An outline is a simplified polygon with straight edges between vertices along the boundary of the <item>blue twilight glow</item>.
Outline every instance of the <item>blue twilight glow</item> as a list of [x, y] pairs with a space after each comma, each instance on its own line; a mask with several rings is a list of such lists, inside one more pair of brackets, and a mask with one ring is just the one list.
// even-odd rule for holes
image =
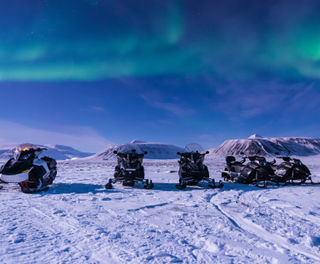
[[315, 0], [303, 1], [298, 0], [262, 1], [246, 0], [204, 1], [184, 0], [144, 0], [140, 1], [130, 0], [79, 0], [61, 1], [35, 0], [25, 1], [14, 0], [0, 2], [0, 89], [2, 102], [0, 106], [0, 143], [30, 141], [41, 143], [67, 143], [84, 150], [95, 151], [101, 149], [110, 142], [121, 143], [136, 139], [167, 142], [181, 145], [196, 141], [210, 148], [231, 137], [245, 137], [255, 132], [267, 136], [319, 136], [320, 83], [320, 2]]

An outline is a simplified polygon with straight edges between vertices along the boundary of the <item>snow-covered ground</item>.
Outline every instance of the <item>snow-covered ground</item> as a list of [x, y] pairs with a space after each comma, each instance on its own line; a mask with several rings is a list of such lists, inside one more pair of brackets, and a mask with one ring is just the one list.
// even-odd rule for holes
[[[36, 194], [22, 194], [15, 185], [5, 185], [4, 190], [0, 191], [1, 198], [0, 209], [0, 263], [164, 263], [320, 263], [320, 186], [300, 186], [262, 189], [244, 185], [228, 183], [220, 190], [201, 187], [189, 187], [184, 191], [178, 191], [175, 187], [177, 180], [177, 160], [146, 160], [145, 164], [146, 176], [153, 179], [156, 188], [147, 191], [140, 186], [134, 189], [116, 185], [114, 190], [105, 190], [103, 186], [106, 182], [106, 178], [113, 174], [113, 164], [100, 162], [80, 162], [75, 160], [59, 162], [59, 171], [55, 183], [49, 191]], [[223, 161], [207, 160], [211, 175], [219, 180], [219, 172], [223, 167]], [[320, 175], [320, 157], [304, 159], [315, 175]], [[314, 178], [320, 182], [320, 177]]]

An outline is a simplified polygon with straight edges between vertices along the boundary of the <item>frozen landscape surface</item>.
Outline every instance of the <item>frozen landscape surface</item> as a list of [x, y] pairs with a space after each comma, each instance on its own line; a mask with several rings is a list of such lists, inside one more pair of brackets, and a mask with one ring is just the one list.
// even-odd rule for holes
[[[134, 189], [117, 185], [111, 190], [104, 189], [107, 178], [112, 176], [114, 164], [99, 162], [82, 162], [76, 160], [59, 162], [58, 175], [54, 184], [49, 191], [36, 194], [22, 194], [15, 185], [4, 185], [4, 190], [0, 191], [1, 198], [0, 215], [0, 263], [232, 263], [320, 263], [320, 186], [271, 187], [266, 189], [230, 183], [226, 183], [224, 188], [220, 190], [201, 187], [188, 187], [183, 191], [179, 191], [174, 187], [178, 180], [177, 171], [177, 160], [145, 160], [146, 178], [152, 178], [156, 187], [152, 190], [144, 190], [140, 184]], [[224, 167], [222, 161], [207, 159], [211, 177], [220, 180], [220, 170]], [[310, 168], [314, 175], [320, 175], [320, 157], [302, 158]], [[315, 181], [320, 181], [320, 177], [314, 177]]]

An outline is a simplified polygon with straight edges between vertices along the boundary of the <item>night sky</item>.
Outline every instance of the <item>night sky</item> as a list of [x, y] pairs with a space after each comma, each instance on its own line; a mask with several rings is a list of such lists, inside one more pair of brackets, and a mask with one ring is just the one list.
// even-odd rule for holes
[[253, 0], [196, 1], [192, 0], [171, 1], [159, 0], [72, 0], [64, 1], [26, 0], [0, 1], [0, 144], [30, 141], [36, 143], [57, 143], [74, 146], [81, 150], [96, 151], [103, 149], [109, 143], [123, 143], [136, 139], [171, 143], [182, 146], [191, 142], [198, 142], [206, 148], [216, 146], [226, 139], [247, 137], [251, 134], [258, 133], [264, 136], [306, 136], [319, 137], [320, 82], [320, 1], [312, 0], [261, 1]]

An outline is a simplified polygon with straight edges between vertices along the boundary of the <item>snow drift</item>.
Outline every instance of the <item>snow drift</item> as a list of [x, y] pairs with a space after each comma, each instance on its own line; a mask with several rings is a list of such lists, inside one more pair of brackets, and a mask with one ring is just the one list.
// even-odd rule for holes
[[211, 150], [212, 155], [224, 156], [229, 155], [234, 155], [236, 156], [243, 152], [248, 155], [253, 155], [257, 154], [265, 156], [274, 156], [277, 151], [282, 155], [295, 156], [308, 156], [320, 154], [320, 139], [316, 138], [302, 137], [292, 137], [274, 138], [262, 137], [258, 135], [254, 134], [247, 139], [233, 139], [224, 141], [220, 146], [216, 148]]
[[103, 151], [92, 156], [88, 159], [97, 160], [112, 160], [116, 158], [115, 154], [113, 152], [115, 149], [119, 152], [126, 152], [130, 151], [134, 149], [139, 153], [147, 152], [148, 154], [144, 158], [151, 159], [174, 159], [178, 158], [177, 152], [183, 152], [184, 149], [173, 145], [161, 143], [145, 142], [137, 140], [134, 140], [129, 143], [117, 146], [108, 147]]
[[[57, 160], [63, 160], [75, 158], [83, 158], [92, 155], [92, 153], [90, 153], [82, 152], [71, 147], [62, 145], [41, 145], [35, 144], [41, 147], [47, 148], [47, 150], [43, 151], [40, 156], [48, 156], [53, 158]], [[4, 145], [0, 146], [0, 160], [7, 160], [13, 157], [12, 149], [16, 147], [18, 144], [14, 145]]]

